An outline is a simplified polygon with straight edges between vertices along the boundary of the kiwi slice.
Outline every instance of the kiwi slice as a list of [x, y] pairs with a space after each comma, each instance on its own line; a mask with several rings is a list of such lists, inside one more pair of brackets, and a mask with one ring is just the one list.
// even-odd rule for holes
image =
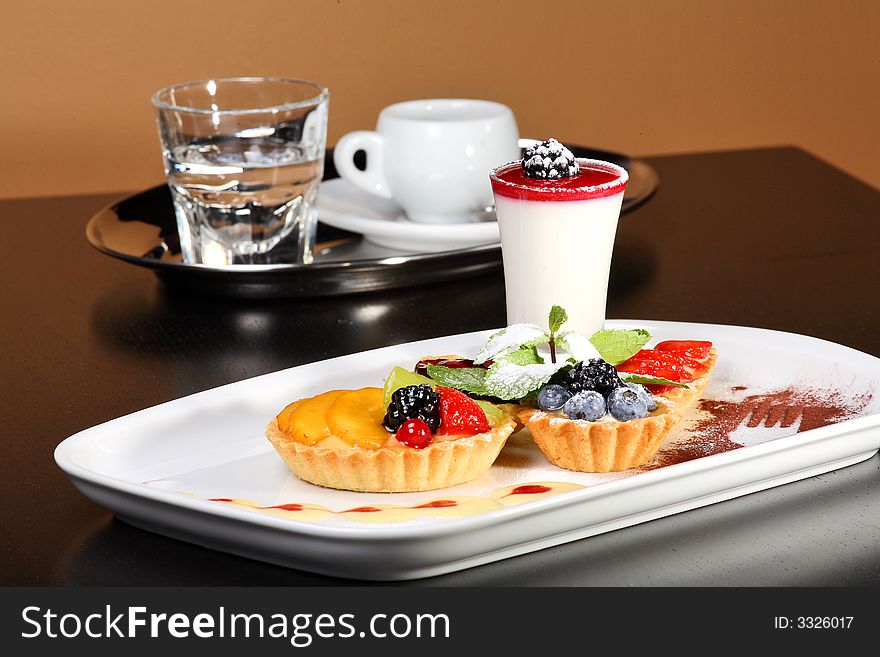
[[392, 395], [395, 391], [401, 388], [414, 385], [429, 384], [432, 388], [436, 385], [433, 380], [398, 366], [395, 366], [386, 379], [383, 389], [384, 397], [384, 403], [386, 408], [390, 404]]

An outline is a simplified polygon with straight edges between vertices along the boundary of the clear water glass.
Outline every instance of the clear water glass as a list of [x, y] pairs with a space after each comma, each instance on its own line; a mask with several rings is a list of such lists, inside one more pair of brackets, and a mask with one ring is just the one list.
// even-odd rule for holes
[[317, 197], [324, 166], [329, 96], [327, 89], [313, 82], [283, 78], [253, 78], [218, 79], [183, 83], [155, 92], [153, 101], [167, 179], [173, 197], [183, 259], [185, 263], [214, 265], [311, 263], [315, 238]]

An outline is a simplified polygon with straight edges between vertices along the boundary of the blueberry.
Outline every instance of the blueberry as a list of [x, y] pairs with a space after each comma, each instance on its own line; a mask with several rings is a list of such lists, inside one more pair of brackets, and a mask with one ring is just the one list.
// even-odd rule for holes
[[608, 410], [615, 419], [619, 421], [627, 421], [646, 417], [647, 413], [647, 401], [635, 391], [627, 387], [623, 386], [615, 389], [610, 392], [608, 398]]
[[657, 409], [657, 406], [651, 394], [644, 385], [635, 383], [628, 382], [624, 384], [629, 388], [637, 392], [646, 402], [648, 412], [653, 411]]
[[547, 384], [540, 391], [537, 399], [538, 405], [542, 410], [549, 411], [560, 410], [571, 397], [571, 393], [565, 388], [559, 385], [553, 384]]
[[563, 409], [566, 416], [571, 419], [578, 420], [596, 421], [605, 415], [606, 411], [606, 405], [605, 400], [602, 395], [595, 391], [582, 391], [571, 397], [565, 404]]

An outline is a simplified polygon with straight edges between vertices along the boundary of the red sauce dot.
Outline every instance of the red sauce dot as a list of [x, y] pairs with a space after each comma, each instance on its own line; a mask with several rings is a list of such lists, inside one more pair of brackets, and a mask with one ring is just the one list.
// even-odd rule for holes
[[422, 508], [445, 508], [458, 506], [457, 502], [453, 500], [437, 500], [413, 507], [417, 509]]
[[261, 507], [264, 509], [278, 509], [286, 511], [302, 511], [304, 507], [300, 504], [294, 503], [286, 504], [265, 507]]
[[380, 508], [368, 506], [353, 508], [343, 512], [344, 513], [367, 513], [378, 512], [382, 510]]
[[230, 498], [211, 498], [207, 501], [220, 502], [225, 502], [230, 503], [228, 502], [233, 502], [234, 500]]
[[551, 487], [540, 485], [522, 485], [512, 490], [508, 495], [529, 494], [538, 494], [550, 491]]

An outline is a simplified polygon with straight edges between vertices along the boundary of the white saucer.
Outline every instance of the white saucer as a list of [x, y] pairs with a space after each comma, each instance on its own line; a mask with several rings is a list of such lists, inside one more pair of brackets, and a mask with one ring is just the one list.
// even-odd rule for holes
[[341, 177], [323, 182], [320, 189], [318, 205], [318, 218], [324, 224], [362, 234], [369, 242], [389, 248], [418, 252], [438, 252], [496, 243], [500, 241], [498, 226], [493, 210], [474, 214], [471, 221], [451, 224], [427, 224], [414, 222], [408, 219], [401, 207], [392, 200], [381, 198], [364, 191]]

